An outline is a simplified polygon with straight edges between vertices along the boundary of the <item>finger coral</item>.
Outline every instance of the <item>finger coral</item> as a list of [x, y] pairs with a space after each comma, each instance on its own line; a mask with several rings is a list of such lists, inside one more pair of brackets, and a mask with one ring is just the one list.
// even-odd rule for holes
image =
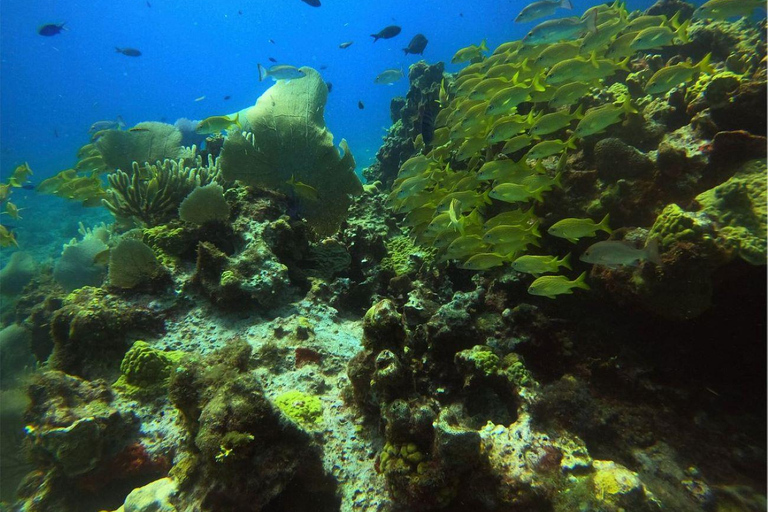
[[354, 171], [356, 162], [344, 139], [340, 142], [341, 156], [333, 143], [333, 136], [326, 126], [323, 116], [328, 90], [320, 75], [314, 69], [303, 67], [306, 76], [299, 80], [279, 81], [264, 93], [253, 106], [241, 113], [251, 131], [245, 134], [234, 133], [227, 138], [221, 153], [222, 177], [227, 180], [239, 180], [247, 185], [276, 189], [296, 198], [301, 212], [320, 237], [332, 234], [346, 215], [350, 201], [348, 196], [362, 194], [362, 186]]

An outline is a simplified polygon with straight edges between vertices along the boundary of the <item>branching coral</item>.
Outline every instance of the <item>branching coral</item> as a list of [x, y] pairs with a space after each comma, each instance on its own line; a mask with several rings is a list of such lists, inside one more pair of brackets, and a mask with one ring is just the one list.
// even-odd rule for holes
[[155, 226], [175, 217], [182, 201], [197, 187], [204, 186], [217, 180], [219, 176], [219, 164], [209, 156], [207, 165], [203, 165], [202, 158], [198, 156], [195, 161], [195, 167], [186, 167], [183, 160], [166, 160], [141, 167], [137, 162], [133, 162], [131, 175], [119, 170], [108, 176], [110, 186], [107, 191], [108, 199], [104, 199], [104, 205], [119, 219], [132, 219], [146, 226]]

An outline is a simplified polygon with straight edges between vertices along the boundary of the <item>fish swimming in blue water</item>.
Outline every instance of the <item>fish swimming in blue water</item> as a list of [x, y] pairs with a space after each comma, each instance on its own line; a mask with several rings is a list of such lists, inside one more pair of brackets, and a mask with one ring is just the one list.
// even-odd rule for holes
[[258, 64], [259, 76], [259, 81], [262, 81], [269, 77], [276, 81], [279, 80], [285, 80], [298, 79], [307, 75], [295, 66], [287, 65], [276, 65], [269, 68], [270, 69], [265, 68], [260, 64]]
[[56, 35], [62, 32], [65, 28], [65, 22], [60, 24], [45, 24], [39, 27], [37, 31], [39, 35], [48, 37]]
[[518, 23], [526, 22], [530, 22], [540, 18], [552, 15], [558, 8], [569, 9], [574, 9], [571, 0], [541, 0], [539, 1], [535, 1], [523, 8], [514, 21]]
[[386, 27], [377, 33], [370, 36], [374, 38], [374, 43], [379, 39], [389, 39], [394, 37], [401, 33], [401, 27], [395, 25], [391, 25]]
[[401, 69], [388, 69], [379, 74], [375, 79], [374, 82], [378, 84], [382, 84], [391, 85], [395, 82], [403, 78], [404, 74]]
[[142, 52], [136, 49], [132, 48], [123, 48], [115, 47], [116, 52], [131, 57], [138, 57], [142, 55]]

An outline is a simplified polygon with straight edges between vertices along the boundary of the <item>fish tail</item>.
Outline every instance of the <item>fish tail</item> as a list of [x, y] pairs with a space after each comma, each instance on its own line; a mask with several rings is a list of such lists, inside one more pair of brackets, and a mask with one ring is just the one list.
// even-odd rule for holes
[[408, 48], [404, 48], [402, 49], [405, 55], [407, 55], [409, 53]]
[[620, 69], [631, 73], [631, 69], [629, 67], [630, 58], [628, 55], [626, 58], [616, 64], [619, 70]]
[[598, 68], [599, 68], [599, 63], [598, 65], [597, 59], [596, 50], [592, 50], [591, 54], [590, 52], [589, 60], [593, 67]]
[[571, 267], [570, 261], [571, 253], [569, 253], [561, 259], [556, 261], [557, 266], [558, 268], [562, 266], [569, 270], [572, 270], [572, 265]]
[[259, 81], [261, 81], [265, 80], [268, 75], [268, 71], [261, 64], [257, 64], [259, 73]]
[[711, 57], [711, 52], [702, 58], [702, 60], [698, 63], [697, 68], [698, 66], [700, 72], [709, 74], [713, 74], [715, 71], [710, 63]]
[[579, 288], [586, 290], [590, 290], [589, 286], [586, 282], [586, 271], [584, 271], [577, 279], [573, 281], [574, 287]]
[[682, 23], [679, 27], [675, 32], [676, 36], [684, 43], [690, 42], [690, 39], [688, 35], [688, 28], [690, 24], [690, 19]]
[[638, 110], [631, 104], [631, 98], [629, 94], [627, 94], [623, 103], [623, 108], [626, 114], [638, 114]]
[[579, 104], [576, 109], [571, 116], [571, 119], [574, 120], [583, 118], [583, 105]]
[[573, 149], [577, 149], [575, 142], [576, 138], [575, 135], [571, 135], [571, 136], [565, 143], [565, 147], [568, 148]]
[[379, 38], [379, 36], [375, 34], [371, 34], [370, 36], [374, 38], [374, 44]]
[[[562, 175], [562, 170], [558, 170], [554, 179], [553, 180], [553, 184], [559, 188], [562, 189], [562, 181], [561, 183]], [[568, 154], [564, 152], [563, 155], [564, 155]], [[562, 160], [563, 156], [561, 156]]]
[[239, 118], [239, 112], [235, 114], [234, 124], [239, 127], [238, 128], [242, 129], [242, 125]]
[[598, 225], [598, 228], [604, 231], [609, 234], [613, 233], [612, 232], [611, 228], [609, 226], [609, 214], [606, 214], [605, 216]]
[[122, 49], [118, 47], [115, 47], [116, 52], [118, 53], [122, 53]]
[[541, 70], [540, 72], [533, 76], [531, 87], [534, 91], [542, 92], [546, 91], [546, 88], [542, 85], [540, 84], [539, 80], [543, 73]]
[[648, 241], [645, 248], [647, 256], [647, 260], [657, 265], [661, 265], [661, 260], [659, 250], [659, 245], [658, 238], [655, 236]]
[[561, 0], [560, 4], [559, 6], [564, 9], [569, 9], [569, 10], [573, 9], [573, 6], [571, 0]]
[[483, 52], [485, 52], [489, 51], [488, 46], [487, 48], [487, 43], [486, 39], [483, 39], [480, 44], [479, 46], [479, 50]]
[[673, 30], [676, 30], [680, 28], [679, 15], [680, 17], [680, 11], [677, 11], [672, 18], [668, 20], [667, 24], [673, 28]]
[[543, 202], [543, 197], [544, 187], [541, 187], [536, 190], [532, 192], [531, 191], [531, 196], [539, 202]]

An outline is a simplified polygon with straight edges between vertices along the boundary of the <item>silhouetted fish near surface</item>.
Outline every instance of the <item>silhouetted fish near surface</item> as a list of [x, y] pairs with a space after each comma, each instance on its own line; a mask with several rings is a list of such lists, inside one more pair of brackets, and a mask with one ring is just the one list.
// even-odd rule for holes
[[65, 28], [65, 22], [60, 24], [45, 24], [38, 27], [37, 33], [42, 36], [50, 37], [58, 34], [62, 32]]
[[341, 49], [345, 49], [347, 48], [353, 44], [353, 41], [349, 41], [339, 44], [339, 48]]
[[223, 97], [224, 100], [228, 100], [232, 98], [231, 97], [230, 95], [227, 95]]
[[323, 70], [325, 70], [329, 67], [326, 65], [322, 65], [318, 67], [320, 68], [318, 69]]
[[301, 0], [305, 3], [311, 6], [315, 7], [319, 7], [321, 6], [321, 2], [318, 0]]
[[365, 107], [362, 101], [358, 101], [358, 108], [362, 110], [362, 109], [366, 108]]
[[391, 25], [386, 27], [380, 31], [376, 34], [370, 34], [374, 39], [374, 43], [379, 39], [389, 39], [394, 37], [401, 33], [401, 27], [395, 25]]
[[416, 34], [412, 39], [407, 47], [403, 48], [404, 54], [416, 54], [423, 55], [423, 52], [428, 43], [427, 38], [422, 34]]
[[273, 44], [276, 44], [274, 40], [272, 39], [268, 39], [268, 43], [269, 42]]
[[138, 57], [142, 55], [142, 54], [139, 50], [132, 48], [123, 48], [115, 47], [116, 52], [131, 57]]
[[277, 63], [277, 60], [271, 57], [268, 57], [268, 59], [270, 62]]

